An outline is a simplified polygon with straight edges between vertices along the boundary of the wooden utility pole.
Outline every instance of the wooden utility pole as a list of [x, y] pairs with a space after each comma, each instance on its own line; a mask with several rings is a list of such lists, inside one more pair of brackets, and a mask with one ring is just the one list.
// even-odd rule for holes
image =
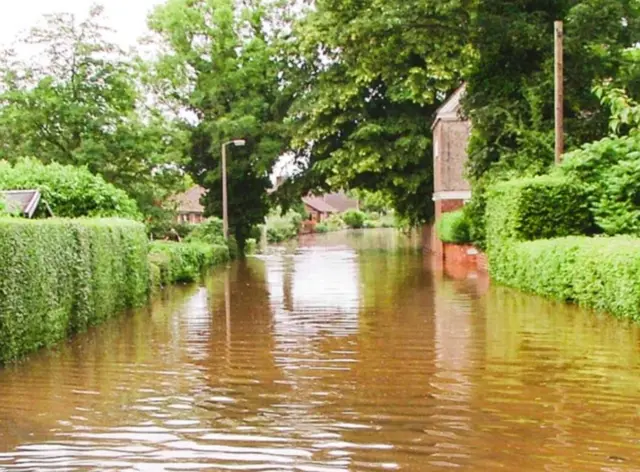
[[563, 21], [556, 21], [554, 25], [555, 37], [555, 158], [556, 164], [562, 163], [562, 156], [564, 152], [564, 70], [563, 31]]

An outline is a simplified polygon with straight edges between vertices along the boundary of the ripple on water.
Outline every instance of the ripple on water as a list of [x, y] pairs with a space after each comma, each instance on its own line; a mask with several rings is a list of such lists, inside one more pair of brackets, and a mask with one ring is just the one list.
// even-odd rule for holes
[[304, 240], [298, 248], [281, 248], [210, 275], [202, 287], [179, 287], [154, 301], [150, 308], [114, 320], [50, 352], [38, 354], [23, 364], [0, 371], [0, 471], [69, 470], [175, 471], [180, 470], [330, 471], [405, 470], [640, 471], [640, 332], [636, 327], [605, 317], [483, 284], [482, 277], [455, 280], [431, 268], [420, 255], [407, 251], [397, 253], [372, 250], [392, 246], [398, 235], [377, 231]]

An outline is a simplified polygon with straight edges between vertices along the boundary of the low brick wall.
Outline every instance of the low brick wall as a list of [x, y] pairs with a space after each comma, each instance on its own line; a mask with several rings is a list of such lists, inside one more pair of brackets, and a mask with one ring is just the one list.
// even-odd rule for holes
[[483, 272], [488, 272], [488, 267], [486, 255], [471, 245], [460, 245], [447, 243], [443, 243], [443, 250], [442, 257], [445, 265], [458, 265], [470, 269], [474, 269]]
[[299, 234], [304, 235], [311, 234], [315, 233], [315, 229], [317, 224], [315, 221], [307, 220], [305, 221], [304, 221], [301, 227], [300, 232]]

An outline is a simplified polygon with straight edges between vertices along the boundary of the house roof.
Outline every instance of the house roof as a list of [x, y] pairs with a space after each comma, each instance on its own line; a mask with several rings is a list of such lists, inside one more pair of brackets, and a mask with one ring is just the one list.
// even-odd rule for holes
[[311, 196], [307, 196], [302, 199], [303, 203], [315, 210], [322, 213], [338, 213], [338, 210], [330, 205], [326, 202], [320, 197]]
[[355, 199], [349, 198], [345, 192], [335, 192], [323, 196], [323, 200], [331, 206], [340, 212], [344, 212], [350, 209], [357, 209], [359, 206], [359, 202]]
[[431, 128], [434, 129], [438, 122], [442, 120], [456, 120], [460, 119], [459, 113], [461, 108], [461, 101], [466, 90], [466, 84], [462, 84], [440, 107], [436, 112], [436, 118]]
[[185, 192], [177, 195], [172, 198], [172, 201], [177, 204], [177, 211], [180, 213], [204, 213], [205, 209], [200, 202], [201, 198], [208, 192], [203, 187], [195, 186]]
[[[11, 213], [20, 213], [26, 217], [32, 218], [41, 200], [41, 193], [37, 190], [14, 190], [10, 191], [1, 191], [0, 196], [6, 205], [7, 210]], [[50, 214], [51, 212], [47, 204], [47, 209]]]

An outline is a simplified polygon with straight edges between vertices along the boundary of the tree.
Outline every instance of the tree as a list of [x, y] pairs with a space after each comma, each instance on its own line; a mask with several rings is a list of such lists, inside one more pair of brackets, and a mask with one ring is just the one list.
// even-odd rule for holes
[[501, 172], [513, 170], [519, 173], [541, 173], [552, 163], [554, 158], [553, 21], [561, 19], [565, 21], [565, 97], [567, 148], [571, 149], [606, 136], [609, 114], [590, 90], [604, 78], [615, 77], [620, 69], [625, 49], [640, 40], [640, 4], [635, 0], [573, 0], [551, 1], [526, 0], [515, 2], [508, 0], [479, 0], [473, 22], [471, 39], [476, 58], [467, 79], [466, 111], [473, 121], [473, 134], [470, 150], [470, 176], [477, 180], [492, 169]]
[[47, 16], [43, 27], [33, 29], [24, 42], [42, 53], [30, 61], [20, 61], [9, 51], [5, 52], [1, 71], [0, 118], [0, 157], [14, 162], [19, 156], [33, 156], [45, 163], [54, 162], [87, 167], [92, 173], [102, 175], [105, 179], [130, 193], [146, 213], [184, 184], [180, 168], [184, 153], [184, 132], [157, 108], [146, 106], [146, 91], [142, 89], [141, 75], [144, 70], [138, 61], [125, 56], [118, 48], [105, 39], [106, 28], [101, 23], [102, 7], [93, 7], [85, 20], [79, 21], [71, 14], [58, 14]]
[[156, 85], [166, 99], [175, 102], [190, 115], [185, 121], [190, 133], [191, 161], [189, 168], [194, 178], [208, 190], [205, 200], [208, 215], [221, 215], [221, 147], [224, 142], [238, 138], [246, 139], [246, 147], [231, 147], [228, 168], [230, 226], [241, 248], [255, 225], [263, 222], [269, 208], [267, 191], [271, 185], [269, 175], [278, 158], [288, 147], [287, 128], [284, 122], [290, 102], [287, 89], [279, 79], [281, 68], [276, 46], [276, 31], [269, 32], [268, 23], [274, 24], [273, 10], [260, 0], [245, 2], [237, 8], [233, 0], [170, 0], [157, 8], [150, 19], [150, 25], [166, 47], [156, 66]]
[[431, 126], [435, 112], [448, 94], [460, 84], [469, 56], [466, 37], [471, 17], [473, 1], [409, 0], [363, 0], [356, 2], [333, 0], [317, 0], [314, 8], [295, 24], [289, 43], [289, 66], [284, 75], [298, 93], [290, 117], [295, 126], [294, 146], [300, 171], [281, 191], [297, 184], [300, 192], [311, 190], [321, 191], [340, 188], [382, 191], [390, 198], [399, 215], [415, 225], [432, 218], [432, 153]]
[[635, 133], [640, 132], [640, 49], [633, 47], [624, 52], [624, 64], [617, 76], [595, 86], [594, 92], [604, 105], [609, 107], [611, 111], [610, 129], [614, 134]]

